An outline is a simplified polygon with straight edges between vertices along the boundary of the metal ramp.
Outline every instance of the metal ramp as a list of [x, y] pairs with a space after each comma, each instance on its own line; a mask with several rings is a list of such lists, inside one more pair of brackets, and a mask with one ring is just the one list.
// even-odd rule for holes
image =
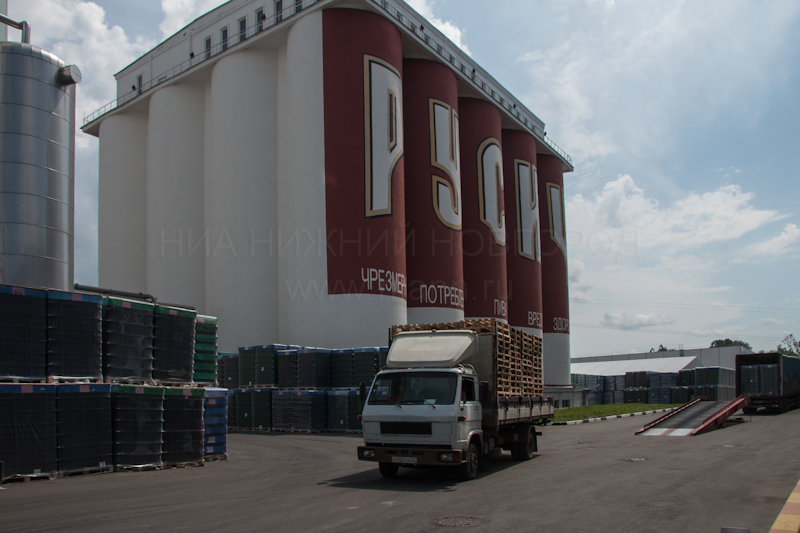
[[718, 428], [734, 413], [740, 409], [750, 404], [750, 397], [742, 396], [730, 402], [726, 401], [711, 401], [706, 396], [701, 396], [645, 426], [635, 433], [650, 436], [694, 436]]

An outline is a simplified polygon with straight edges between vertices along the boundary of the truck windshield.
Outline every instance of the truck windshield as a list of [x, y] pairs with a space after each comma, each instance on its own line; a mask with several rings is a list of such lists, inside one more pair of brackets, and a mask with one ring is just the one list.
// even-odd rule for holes
[[455, 401], [455, 395], [457, 383], [457, 374], [445, 372], [405, 372], [385, 374], [378, 377], [370, 393], [368, 401], [369, 405], [411, 405], [416, 404], [453, 405]]

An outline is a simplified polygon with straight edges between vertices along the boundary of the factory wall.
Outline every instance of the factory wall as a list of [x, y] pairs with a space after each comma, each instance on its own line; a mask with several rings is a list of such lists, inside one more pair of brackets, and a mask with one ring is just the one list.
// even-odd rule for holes
[[[545, 337], [545, 379], [549, 366], [569, 378], [569, 333], [547, 329], [548, 311], [566, 319], [566, 257], [555, 267], [547, 267], [549, 231], [545, 178], [563, 188], [560, 159], [553, 157], [539, 171], [536, 142], [531, 134], [509, 129], [496, 103], [459, 93], [459, 81], [449, 65], [428, 59], [405, 58], [400, 29], [386, 17], [364, 9], [312, 9], [270, 42], [223, 54], [203, 67], [205, 72], [156, 89], [142, 103], [102, 119], [100, 135], [100, 284], [121, 290], [152, 292], [167, 301], [194, 304], [199, 312], [220, 317], [220, 350], [249, 345], [279, 343], [332, 348], [386, 344], [389, 325], [454, 321], [466, 318], [497, 318]], [[549, 301], [542, 283], [555, 279], [560, 291]], [[549, 338], [561, 359], [547, 360]], [[557, 218], [563, 222], [563, 203], [557, 204]], [[548, 268], [564, 275], [547, 278]]]

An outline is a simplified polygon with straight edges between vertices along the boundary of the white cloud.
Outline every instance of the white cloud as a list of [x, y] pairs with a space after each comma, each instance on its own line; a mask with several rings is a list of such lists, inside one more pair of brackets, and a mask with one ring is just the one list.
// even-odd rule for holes
[[[638, 257], [643, 253], [656, 250], [663, 254], [686, 253], [710, 244], [735, 240], [765, 224], [786, 217], [776, 211], [758, 209], [751, 204], [754, 194], [742, 191], [739, 185], [727, 185], [710, 192], [700, 193], [692, 192], [667, 207], [662, 207], [656, 199], [648, 197], [629, 175], [624, 175], [606, 184], [601, 191], [587, 198], [580, 194], [568, 199], [567, 210], [570, 232], [570, 252], [587, 253], [595, 256], [608, 255]], [[797, 238], [795, 225], [787, 225], [795, 229], [784, 230], [785, 236], [774, 239], [773, 248]]]
[[795, 224], [790, 223], [785, 225], [781, 234], [766, 241], [749, 245], [742, 250], [742, 255], [756, 258], [760, 257], [769, 256], [773, 257], [783, 255], [792, 250], [791, 246], [800, 239], [800, 228]]
[[[445, 21], [435, 16], [433, 12], [432, 0], [407, 0], [407, 3], [416, 11], [425, 18], [457, 46], [467, 54], [471, 55], [464, 38], [464, 31], [451, 21]], [[169, 0], [161, 0], [165, 2]]]
[[782, 325], [787, 323], [784, 321], [780, 321], [774, 318], [770, 317], [766, 317], [758, 320], [758, 324], [763, 325]]
[[159, 26], [162, 33], [162, 39], [166, 39], [187, 25], [198, 17], [219, 6], [223, 0], [161, 0], [161, 4], [165, 17]]
[[638, 313], [634, 314], [614, 312], [605, 313], [601, 322], [601, 326], [628, 330], [637, 329], [654, 326], [667, 325], [675, 323], [675, 319], [671, 317], [667, 317], [651, 314]]

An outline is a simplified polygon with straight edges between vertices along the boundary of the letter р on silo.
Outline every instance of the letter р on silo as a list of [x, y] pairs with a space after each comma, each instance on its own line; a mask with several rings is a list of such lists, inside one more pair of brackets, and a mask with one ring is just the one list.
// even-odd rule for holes
[[[366, 11], [345, 9], [330, 9], [323, 12], [323, 53], [327, 254], [328, 295], [367, 295], [358, 299], [355, 307], [348, 307], [350, 321], [389, 326], [406, 320], [406, 290], [403, 111], [402, 78], [402, 50], [399, 31], [388, 19]], [[340, 305], [351, 306], [344, 297]]]
[[539, 196], [542, 200], [542, 208], [540, 212], [542, 259], [542, 294], [544, 319], [543, 324], [543, 368], [545, 385], [570, 385], [570, 349], [567, 250], [565, 221], [562, 162], [557, 157], [539, 154], [537, 159], [539, 182]]
[[464, 319], [462, 236], [462, 206], [458, 103], [458, 88], [455, 74], [446, 65], [424, 59], [405, 59], [403, 65], [405, 151], [406, 219], [407, 225], [408, 323], [434, 323], [460, 321]]
[[492, 103], [472, 98], [459, 98], [461, 144], [462, 184], [464, 213], [463, 222], [463, 246], [465, 293], [465, 318], [495, 318], [507, 321], [506, 228], [504, 212], [504, 179], [502, 165], [501, 139], [502, 135], [500, 111]]
[[527, 132], [505, 129], [502, 139], [505, 185], [505, 205], [507, 230], [508, 314], [509, 324], [542, 338], [542, 266], [539, 221], [540, 205], [537, 182], [536, 151], [536, 142], [533, 136]]

